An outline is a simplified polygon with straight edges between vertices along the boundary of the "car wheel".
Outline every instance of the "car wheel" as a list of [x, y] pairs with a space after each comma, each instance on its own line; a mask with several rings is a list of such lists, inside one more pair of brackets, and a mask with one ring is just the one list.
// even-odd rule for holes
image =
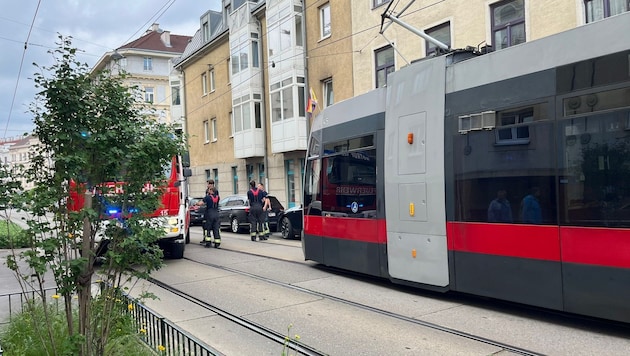
[[291, 239], [295, 236], [292, 225], [290, 221], [287, 217], [283, 217], [281, 221], [280, 229], [283, 239]]
[[231, 221], [231, 231], [234, 233], [238, 233], [240, 229], [240, 226], [237, 218], [235, 217], [233, 217]]

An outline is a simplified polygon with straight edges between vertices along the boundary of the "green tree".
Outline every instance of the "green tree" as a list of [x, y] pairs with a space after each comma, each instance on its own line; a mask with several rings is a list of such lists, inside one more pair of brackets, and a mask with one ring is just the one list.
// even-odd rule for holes
[[[137, 89], [124, 84], [125, 74], [113, 76], [107, 71], [91, 73], [87, 65], [78, 61], [70, 38], [59, 36], [59, 48], [52, 53], [55, 61], [51, 67], [40, 67], [33, 80], [39, 91], [31, 107], [35, 125], [34, 133], [41, 143], [31, 151], [31, 164], [22, 171], [23, 178], [34, 184], [35, 188], [16, 195], [13, 204], [30, 213], [28, 234], [32, 247], [18, 254], [14, 252], [7, 263], [21, 278], [23, 289], [36, 289], [45, 304], [44, 273], [51, 271], [64, 304], [68, 333], [78, 354], [85, 355], [103, 354], [112, 331], [112, 313], [121, 313], [115, 302], [122, 285], [131, 278], [144, 276], [161, 266], [163, 256], [155, 241], [164, 234], [163, 228], [150, 223], [144, 218], [159, 206], [164, 172], [172, 157], [183, 151], [183, 146], [172, 126], [155, 122], [149, 109], [136, 100]], [[91, 290], [97, 267], [97, 250], [104, 242], [108, 242], [103, 265], [99, 267], [98, 275], [104, 282], [101, 294], [94, 296]], [[107, 206], [121, 207], [123, 219], [102, 222]], [[50, 326], [38, 334], [42, 342], [54, 339], [54, 333]], [[121, 182], [122, 192], [101, 183], [113, 181]], [[85, 203], [82, 209], [72, 209], [73, 204], [84, 199]], [[62, 352], [51, 347], [47, 354], [56, 355]], [[25, 264], [29, 273], [23, 273]]]

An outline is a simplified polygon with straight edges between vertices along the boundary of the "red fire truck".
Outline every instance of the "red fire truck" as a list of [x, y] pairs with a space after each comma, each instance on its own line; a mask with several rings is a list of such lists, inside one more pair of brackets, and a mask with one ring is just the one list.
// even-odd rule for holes
[[[160, 207], [146, 217], [164, 228], [164, 234], [158, 241], [159, 245], [164, 251], [166, 257], [177, 259], [184, 257], [185, 244], [190, 242], [189, 228], [190, 224], [190, 214], [187, 208], [187, 185], [183, 183], [191, 174], [189, 160], [184, 156], [174, 156], [166, 170], [164, 180], [160, 187], [163, 191], [160, 200]], [[115, 221], [123, 221], [125, 217], [121, 208], [115, 204], [108, 205], [107, 196], [123, 193], [125, 182], [109, 181], [98, 185], [92, 189], [92, 197], [103, 201], [104, 210], [102, 214], [102, 219], [105, 224]], [[85, 204], [85, 199], [75, 182], [71, 182], [68, 208], [72, 211], [80, 211]], [[97, 233], [95, 238], [98, 245], [98, 254], [103, 254], [106, 250], [109, 242], [102, 234]], [[148, 184], [143, 188], [148, 190], [155, 189], [155, 184]], [[129, 208], [128, 213], [135, 213], [134, 208]]]

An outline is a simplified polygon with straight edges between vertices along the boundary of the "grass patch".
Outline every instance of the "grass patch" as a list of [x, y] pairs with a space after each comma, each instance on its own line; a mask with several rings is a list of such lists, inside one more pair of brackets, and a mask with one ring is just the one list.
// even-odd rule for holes
[[29, 247], [30, 243], [27, 237], [23, 232], [22, 228], [16, 224], [8, 220], [0, 218], [0, 249], [18, 248], [22, 248]]

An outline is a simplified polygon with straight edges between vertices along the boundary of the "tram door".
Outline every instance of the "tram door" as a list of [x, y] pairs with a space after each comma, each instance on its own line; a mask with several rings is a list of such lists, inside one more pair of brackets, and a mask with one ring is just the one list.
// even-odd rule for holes
[[449, 285], [448, 258], [445, 218], [444, 175], [444, 133], [443, 135], [445, 57], [437, 57], [392, 73], [388, 78], [388, 99], [385, 124], [385, 209], [386, 213], [388, 266], [390, 277], [444, 288]]

